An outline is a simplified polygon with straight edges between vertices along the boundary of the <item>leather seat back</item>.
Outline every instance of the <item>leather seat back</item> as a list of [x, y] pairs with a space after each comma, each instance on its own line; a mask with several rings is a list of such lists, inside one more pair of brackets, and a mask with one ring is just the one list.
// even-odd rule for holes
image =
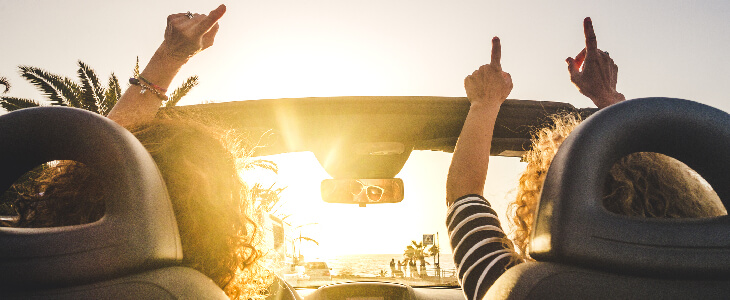
[[222, 291], [209, 279], [193, 269], [177, 267], [183, 256], [175, 215], [162, 178], [152, 157], [132, 134], [109, 119], [81, 109], [57, 107], [41, 107], [19, 110], [0, 116], [0, 191], [5, 191], [24, 173], [45, 162], [56, 160], [71, 160], [80, 162], [97, 171], [107, 180], [105, 187], [105, 215], [98, 221], [83, 225], [47, 228], [0, 228], [0, 294], [21, 298], [117, 298], [121, 295], [147, 295], [146, 299], [160, 293], [177, 297], [184, 293], [198, 291], [187, 298], [226, 298]]
[[[615, 298], [616, 289], [628, 289], [640, 285], [645, 292], [659, 298], [666, 293], [661, 290], [689, 291], [683, 295], [693, 297], [691, 291], [700, 286], [717, 295], [730, 298], [730, 289], [725, 288], [730, 282], [730, 217], [726, 216], [702, 219], [665, 219], [630, 217], [611, 213], [602, 206], [603, 188], [610, 169], [617, 160], [633, 152], [657, 152], [676, 158], [691, 167], [710, 183], [727, 208], [730, 197], [730, 115], [720, 110], [691, 101], [667, 98], [645, 98], [627, 101], [611, 106], [596, 113], [579, 125], [562, 144], [549, 169], [544, 185], [531, 237], [531, 256], [538, 261], [511, 269], [489, 290], [490, 297], [500, 298], [519, 289], [543, 297], [550, 295], [575, 295], [577, 286], [570, 282], [595, 282], [582, 295], [592, 295], [598, 298]], [[536, 287], [526, 288], [523, 282], [532, 282], [545, 288], [552, 285], [542, 292]], [[545, 285], [546, 280], [552, 280], [553, 284]]]

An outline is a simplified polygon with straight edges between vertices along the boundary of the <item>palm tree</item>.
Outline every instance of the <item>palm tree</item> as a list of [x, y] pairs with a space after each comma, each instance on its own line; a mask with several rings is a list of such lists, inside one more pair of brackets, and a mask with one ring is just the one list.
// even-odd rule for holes
[[[22, 76], [39, 89], [47, 99], [51, 106], [68, 106], [88, 110], [106, 116], [121, 97], [122, 93], [118, 78], [112, 73], [107, 81], [107, 86], [103, 86], [95, 71], [85, 63], [79, 60], [77, 73], [80, 79], [80, 83], [59, 75], [51, 73], [40, 68], [28, 66], [19, 66]], [[25, 183], [30, 183], [47, 166], [44, 164], [31, 171], [16, 181], [15, 187], [0, 198], [0, 214], [11, 215], [15, 214], [11, 203], [21, 189], [26, 187]], [[9, 111], [25, 108], [41, 106], [42, 102], [31, 99], [6, 96], [0, 96], [0, 106]], [[192, 76], [173, 92], [164, 105], [168, 107], [176, 105], [198, 82], [198, 76]], [[252, 163], [249, 168], [263, 167], [271, 170], [276, 171], [275, 165], [271, 165], [266, 162]], [[3, 94], [10, 89], [10, 84], [7, 78], [0, 76], [0, 85], [6, 86]], [[139, 75], [139, 60], [138, 57], [134, 70], [135, 75]], [[264, 194], [264, 189], [253, 193]], [[267, 198], [268, 194], [257, 197]]]
[[406, 248], [404, 251], [403, 257], [404, 257], [406, 262], [414, 261], [418, 259], [419, 253], [420, 248], [422, 247], [421, 243], [417, 243], [416, 241], [412, 241], [412, 244], [406, 246]]
[[416, 261], [420, 261], [429, 256], [429, 255], [426, 251], [426, 247], [424, 246], [422, 242], [411, 241], [411, 245], [407, 246], [405, 252], [404, 250], [404, 255], [407, 259]]
[[[298, 255], [295, 259], [295, 264], [299, 264], [303, 263], [304, 258], [301, 253], [301, 247], [302, 241], [308, 241], [314, 243], [318, 246], [319, 246], [319, 242], [312, 238], [303, 236], [301, 235], [301, 231], [300, 229], [299, 235], [300, 236], [295, 238], [291, 241], [294, 245], [294, 252]], [[297, 248], [295, 242], [299, 241], [299, 248]]]
[[428, 249], [428, 255], [434, 257], [438, 255], [440, 251], [438, 247], [439, 246], [433, 245]]
[[425, 258], [429, 256], [429, 253], [426, 252], [426, 248], [422, 242], [417, 242], [414, 240], [408, 245], [404, 251], [404, 257], [407, 263], [414, 262], [419, 262], [422, 267], [429, 263], [425, 261]]
[[412, 261], [419, 262], [422, 267], [428, 264], [425, 260], [426, 257], [436, 257], [439, 253], [439, 249], [437, 245], [432, 245], [428, 248], [421, 242], [417, 242], [414, 240], [406, 248], [403, 255], [407, 264]]
[[433, 257], [434, 265], [438, 271], [440, 267], [440, 261], [437, 262], [437, 258], [440, 252], [440, 250], [438, 246], [436, 245], [431, 245], [431, 246], [428, 250], [428, 255], [432, 257]]
[[[79, 67], [77, 73], [81, 83], [73, 81], [69, 78], [50, 73], [40, 68], [28, 66], [19, 66], [22, 76], [39, 89], [48, 99], [49, 105], [62, 106], [67, 106], [85, 109], [106, 116], [122, 95], [118, 78], [112, 73], [108, 79], [106, 87], [102, 85], [95, 71], [79, 59], [78, 63]], [[32, 99], [2, 96], [0, 100], [0, 105], [8, 111], [31, 107], [41, 106], [41, 102]], [[175, 106], [198, 82], [198, 76], [191, 76], [185, 82], [172, 93], [168, 101], [164, 102], [164, 106]], [[135, 76], [139, 74], [139, 59], [134, 69]], [[6, 91], [9, 86], [6, 79], [4, 83], [0, 80], [0, 84], [6, 85]]]
[[[280, 194], [286, 189], [284, 188], [275, 188], [273, 184], [267, 188], [261, 182], [256, 182], [248, 187], [250, 194], [250, 200], [253, 205], [253, 210], [256, 216], [265, 213], [275, 215], [280, 207], [283, 205]], [[250, 159], [246, 159], [240, 166], [243, 172], [255, 170], [266, 170], [271, 172], [276, 175], [278, 172], [278, 167], [275, 162], [263, 159], [254, 159], [250, 157], [254, 154], [252, 149], [248, 154]], [[241, 144], [236, 148], [248, 148], [246, 144]], [[282, 220], [287, 217], [278, 215]]]

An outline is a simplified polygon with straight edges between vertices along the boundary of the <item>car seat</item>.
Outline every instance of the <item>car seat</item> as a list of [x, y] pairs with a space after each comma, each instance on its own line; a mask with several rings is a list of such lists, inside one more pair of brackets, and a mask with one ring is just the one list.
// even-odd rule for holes
[[104, 218], [89, 224], [50, 228], [0, 228], [0, 298], [7, 299], [173, 299], [183, 298], [206, 299], [228, 299], [221, 289], [210, 279], [193, 269], [179, 266], [183, 255], [174, 213], [161, 176], [151, 156], [131, 133], [107, 118], [81, 109], [57, 107], [43, 107], [19, 110], [0, 116], [0, 191], [5, 191], [23, 174], [37, 166], [52, 160], [71, 160], [80, 162], [100, 172], [104, 178], [112, 178], [105, 187], [106, 198]]
[[626, 101], [601, 110], [581, 123], [562, 144], [549, 169], [544, 185], [532, 232], [530, 255], [537, 261], [519, 264], [502, 275], [488, 291], [486, 298], [491, 299], [730, 299], [730, 216], [701, 219], [653, 219], [624, 216], [608, 212], [602, 205], [603, 185], [612, 166], [619, 158], [634, 152], [658, 152], [680, 160], [702, 175], [712, 186], [727, 208], [730, 197], [730, 115], [720, 110], [692, 101], [667, 98], [646, 98]]

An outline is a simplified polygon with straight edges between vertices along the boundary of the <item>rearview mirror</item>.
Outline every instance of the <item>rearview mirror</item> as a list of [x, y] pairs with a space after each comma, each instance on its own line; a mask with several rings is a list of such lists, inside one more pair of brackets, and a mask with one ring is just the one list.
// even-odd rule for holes
[[391, 179], [326, 179], [321, 182], [321, 194], [324, 201], [330, 203], [335, 203], [358, 204], [363, 208], [367, 204], [394, 203], [402, 202], [404, 195], [404, 185], [402, 179], [396, 178]]

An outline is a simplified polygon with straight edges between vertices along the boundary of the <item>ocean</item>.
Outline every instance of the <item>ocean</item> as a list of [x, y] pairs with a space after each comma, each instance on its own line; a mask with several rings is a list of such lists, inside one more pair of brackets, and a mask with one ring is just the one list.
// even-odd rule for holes
[[[390, 274], [390, 263], [391, 259], [395, 259], [396, 263], [404, 258], [402, 254], [352, 254], [350, 255], [341, 255], [325, 260], [331, 269], [332, 275], [337, 275], [346, 274], [358, 276], [378, 276], [382, 270]], [[451, 274], [455, 269], [452, 254], [440, 254], [440, 267], [442, 271]], [[427, 271], [429, 275], [435, 275], [435, 269], [433, 257], [426, 258], [427, 266]]]

